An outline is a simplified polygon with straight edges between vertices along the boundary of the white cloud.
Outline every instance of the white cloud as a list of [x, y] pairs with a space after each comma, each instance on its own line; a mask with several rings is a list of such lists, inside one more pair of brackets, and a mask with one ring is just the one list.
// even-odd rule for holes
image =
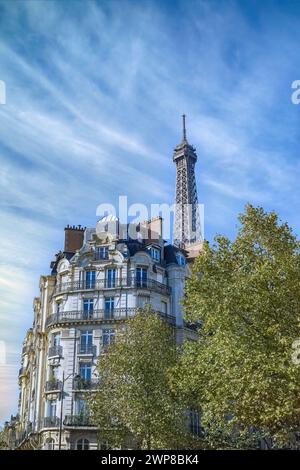
[[[294, 45], [299, 34], [299, 20], [287, 15], [280, 28], [274, 7], [271, 14], [258, 13], [257, 23], [251, 19], [241, 4], [213, 2], [182, 2], [170, 9], [155, 2], [137, 3], [122, 1], [122, 9], [117, 2], [75, 2], [71, 8], [67, 2], [47, 1], [47, 15], [41, 1], [2, 2], [0, 58], [1, 78], [7, 84], [7, 104], [0, 107], [0, 173], [1, 195], [0, 203], [1, 233], [0, 259], [1, 305], [0, 316], [1, 332], [7, 336], [13, 364], [17, 363], [23, 335], [32, 320], [32, 296], [36, 295], [39, 275], [48, 272], [50, 259], [62, 246], [64, 225], [70, 224], [94, 225], [96, 208], [100, 202], [115, 202], [119, 194], [127, 194], [131, 202], [172, 202], [175, 183], [171, 152], [180, 139], [180, 114], [187, 113], [188, 138], [198, 149], [197, 177], [200, 201], [205, 203], [205, 232], [210, 235], [221, 230], [233, 235], [236, 215], [248, 201], [278, 210], [283, 219], [291, 218], [299, 231], [299, 221], [294, 214], [299, 204], [299, 168], [298, 147], [299, 111], [290, 104], [289, 88], [299, 69], [298, 52]], [[5, 404], [0, 411], [0, 419], [8, 415], [11, 405]], [[16, 383], [6, 372], [5, 378], [13, 389]]]

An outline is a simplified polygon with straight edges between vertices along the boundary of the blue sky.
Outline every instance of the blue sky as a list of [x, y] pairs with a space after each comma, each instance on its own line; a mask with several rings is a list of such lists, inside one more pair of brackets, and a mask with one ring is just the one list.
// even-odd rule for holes
[[0, 263], [0, 340], [6, 344], [6, 364], [0, 365], [0, 422], [17, 410], [17, 375], [23, 338], [32, 321], [32, 299], [38, 292], [39, 275], [49, 273], [49, 263], [63, 244], [63, 228], [68, 224], [94, 225], [96, 221], [96, 206], [102, 202], [115, 202], [119, 194], [127, 194], [130, 202], [173, 203], [176, 171], [172, 162], [172, 150], [181, 139], [180, 116], [184, 111], [187, 115], [188, 140], [198, 149], [197, 178], [199, 199], [205, 206], [205, 235], [210, 241], [216, 232], [234, 236], [237, 215], [248, 201], [275, 211], [300, 234], [300, 147], [299, 143], [300, 107], [291, 103], [291, 83], [300, 77], [300, 2], [252, 1], [133, 1], [120, 0], [102, 1], [0, 0], [0, 79], [6, 82], [7, 104], [0, 106], [0, 216], [1, 226]]

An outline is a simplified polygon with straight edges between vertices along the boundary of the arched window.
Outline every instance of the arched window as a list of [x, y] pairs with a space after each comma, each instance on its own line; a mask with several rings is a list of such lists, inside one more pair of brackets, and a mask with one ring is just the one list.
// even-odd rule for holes
[[45, 450], [54, 450], [54, 446], [55, 442], [54, 439], [50, 438], [48, 438], [45, 443]]
[[89, 450], [89, 440], [87, 439], [82, 438], [78, 440], [77, 443], [76, 449], [79, 450]]

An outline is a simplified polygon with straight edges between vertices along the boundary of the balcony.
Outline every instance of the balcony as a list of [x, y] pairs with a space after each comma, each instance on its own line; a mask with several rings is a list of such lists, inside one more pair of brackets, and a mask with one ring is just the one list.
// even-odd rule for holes
[[50, 380], [45, 383], [45, 392], [58, 392], [62, 390], [62, 382], [56, 379], [52, 379], [54, 380]]
[[80, 344], [78, 348], [78, 354], [83, 355], [91, 355], [95, 356], [96, 354], [96, 346], [92, 344]]
[[41, 428], [58, 428], [60, 424], [60, 419], [57, 417], [45, 417], [44, 419], [43, 417], [41, 424]]
[[90, 416], [86, 415], [66, 415], [64, 420], [63, 423], [65, 427], [92, 427], [96, 428], [96, 427], [92, 422]]
[[117, 308], [112, 310], [108, 311], [104, 309], [95, 309], [91, 311], [78, 310], [61, 312], [51, 315], [47, 318], [46, 325], [47, 326], [64, 323], [74, 323], [83, 322], [87, 321], [95, 323], [110, 320], [125, 320], [135, 315], [136, 309], [134, 308]]
[[62, 357], [62, 346], [56, 345], [54, 346], [49, 347], [48, 354], [48, 358], [53, 357]]
[[132, 280], [132, 286], [136, 289], [140, 289], [154, 291], [164, 295], [170, 295], [171, 291], [171, 287], [152, 279], [141, 279], [137, 278]]
[[73, 381], [73, 390], [77, 391], [92, 390], [97, 389], [99, 383], [99, 379], [95, 378], [87, 380], [82, 378], [74, 378]]
[[168, 286], [155, 280], [150, 279], [128, 278], [118, 278], [114, 279], [104, 279], [100, 280], [80, 281], [75, 281], [59, 284], [55, 286], [54, 295], [68, 292], [81, 291], [92, 290], [90, 291], [97, 290], [115, 289], [126, 288], [131, 288], [151, 290], [167, 295], [169, 295], [172, 289]]
[[[95, 323], [110, 322], [126, 320], [133, 317], [139, 309], [137, 308], [115, 308], [111, 310], [99, 309], [95, 309], [92, 311], [87, 312], [82, 310], [66, 311], [57, 313], [49, 316], [46, 322], [46, 327], [54, 326], [58, 324], [62, 324], [91, 323]], [[165, 314], [165, 313], [156, 311], [156, 313], [165, 319], [168, 323], [172, 324], [176, 324], [176, 319], [174, 316]]]

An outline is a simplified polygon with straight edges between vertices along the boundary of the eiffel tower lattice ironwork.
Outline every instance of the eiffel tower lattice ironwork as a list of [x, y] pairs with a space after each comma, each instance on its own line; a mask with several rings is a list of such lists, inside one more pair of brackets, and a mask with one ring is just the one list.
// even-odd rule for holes
[[201, 233], [200, 214], [198, 202], [195, 173], [195, 166], [197, 159], [196, 149], [188, 143], [186, 136], [185, 114], [183, 117], [183, 134], [182, 141], [174, 150], [173, 160], [176, 165], [176, 199], [173, 232], [173, 244], [180, 246], [185, 246], [202, 240]]

